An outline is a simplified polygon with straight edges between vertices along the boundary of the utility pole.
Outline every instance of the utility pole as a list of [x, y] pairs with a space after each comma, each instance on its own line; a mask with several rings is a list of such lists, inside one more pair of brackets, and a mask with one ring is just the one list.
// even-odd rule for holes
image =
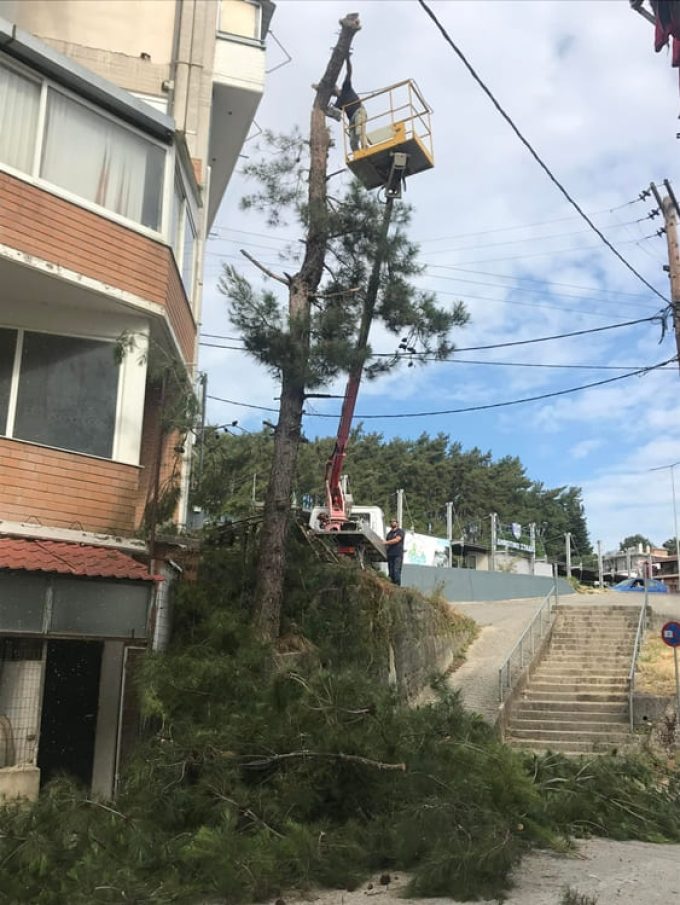
[[496, 513], [490, 513], [491, 531], [490, 556], [490, 571], [496, 571], [496, 558], [497, 536], [497, 523], [496, 521], [497, 517]]
[[669, 181], [665, 179], [664, 184], [668, 193], [666, 197], [662, 198], [655, 184], [651, 183], [650, 188], [663, 215], [667, 242], [668, 256], [668, 272], [670, 280], [670, 287], [674, 329], [678, 354], [678, 364], [680, 368], [680, 247], [678, 242], [677, 227], [678, 204]]
[[529, 528], [531, 552], [530, 569], [530, 574], [535, 576], [536, 558], [536, 527], [535, 523], [530, 523]]
[[448, 555], [447, 559], [448, 567], [452, 568], [452, 553], [453, 531], [453, 502], [446, 502], [446, 509], [447, 534], [448, 546]]
[[571, 533], [567, 532], [565, 535], [565, 548], [566, 558], [565, 562], [566, 566], [566, 572], [567, 578], [570, 578], [572, 574], [571, 557]]
[[397, 500], [397, 510], [396, 517], [400, 528], [404, 527], [403, 526], [403, 512], [404, 490], [399, 488], [396, 492]]
[[599, 539], [597, 542], [598, 574], [599, 586], [601, 590], [604, 585], [603, 559], [602, 554], [602, 543]]
[[672, 495], [673, 513], [674, 537], [676, 552], [676, 590], [680, 590], [680, 540], [678, 537], [678, 524], [676, 500], [674, 474], [674, 470], [680, 463], [679, 461], [672, 464], [651, 469], [650, 471], [664, 470], [666, 469], [670, 470]]

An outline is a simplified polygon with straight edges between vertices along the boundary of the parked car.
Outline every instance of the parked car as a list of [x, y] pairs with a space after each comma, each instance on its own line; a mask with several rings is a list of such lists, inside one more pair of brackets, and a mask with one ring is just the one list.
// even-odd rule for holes
[[[645, 582], [643, 578], [628, 578], [614, 585], [612, 590], [627, 592], [644, 592], [645, 588]], [[647, 580], [649, 593], [668, 593], [668, 587], [664, 582], [658, 579], [650, 579]]]

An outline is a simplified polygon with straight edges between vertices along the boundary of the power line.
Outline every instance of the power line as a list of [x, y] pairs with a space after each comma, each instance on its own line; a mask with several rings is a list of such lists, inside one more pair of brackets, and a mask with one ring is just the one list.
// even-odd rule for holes
[[[568, 338], [602, 332], [634, 325], [646, 322], [651, 322], [661, 319], [661, 314], [650, 317], [578, 331], [571, 332], [524, 340], [511, 341], [503, 343], [466, 347], [455, 348], [457, 352], [480, 351], [480, 350], [504, 348], [526, 345]], [[386, 357], [386, 353], [375, 353], [376, 357]]]
[[418, 0], [420, 5], [438, 29], [446, 41], [467, 69], [470, 74], [487, 96], [498, 112], [508, 124], [519, 139], [556, 187], [602, 241], [621, 262], [631, 272], [656, 295], [668, 304], [669, 300], [650, 283], [620, 253], [595, 224], [552, 172], [501, 105], [470, 63], [424, 0]]
[[[499, 279], [514, 280], [520, 282], [524, 282], [537, 283], [546, 287], [555, 286], [566, 288], [581, 289], [588, 292], [610, 293], [619, 296], [623, 295], [635, 298], [647, 298], [647, 294], [639, 293], [632, 293], [615, 290], [611, 290], [603, 289], [598, 287], [544, 280], [531, 277], [523, 277], [507, 274], [500, 274], [492, 272], [475, 270], [454, 265], [426, 264], [427, 269], [443, 269], [457, 271], [470, 274], [495, 277]], [[459, 281], [464, 282], [469, 282], [458, 278], [454, 278]], [[524, 289], [521, 291], [542, 291]]]
[[279, 410], [275, 408], [240, 402], [213, 395], [208, 394], [206, 398], [213, 400], [233, 405], [238, 407], [242, 407], [257, 410], [276, 413]]
[[[562, 364], [522, 362], [488, 361], [484, 360], [449, 358], [444, 359], [426, 356], [419, 356], [417, 361], [425, 361], [434, 363], [495, 366], [504, 367], [529, 368], [564, 370], [604, 370], [627, 371], [644, 369], [645, 366], [633, 365], [603, 365], [581, 364]], [[675, 367], [667, 369], [675, 371]]]
[[[406, 413], [372, 414], [356, 414], [356, 420], [390, 420], [427, 417], [475, 412], [506, 407], [558, 397], [589, 389], [606, 385], [636, 376], [640, 376], [664, 367], [678, 360], [676, 355], [657, 364], [638, 369], [629, 373], [582, 385], [548, 393], [501, 402], [453, 409]], [[273, 412], [279, 410], [271, 408], [239, 402], [215, 396], [209, 396], [210, 399], [242, 407]], [[306, 417], [313, 417], [337, 420], [338, 414], [315, 413], [305, 412]]]
[[[551, 234], [549, 235], [529, 236], [521, 239], [507, 240], [500, 242], [487, 243], [482, 247], [486, 248], [525, 243], [529, 242], [536, 243], [555, 239], [582, 235], [588, 233], [587, 229]], [[421, 252], [422, 255], [433, 255], [453, 253], [479, 248], [481, 246], [461, 246], [453, 248], [429, 250]], [[617, 229], [637, 224], [648, 219], [644, 217], [636, 220], [630, 221], [609, 226], [608, 229]]]
[[[456, 347], [456, 352], [464, 352], [513, 347], [574, 337], [603, 332], [648, 322], [663, 321], [663, 315], [659, 313], [652, 316], [588, 329], [528, 339], [495, 344], [482, 345], [471, 347]], [[393, 357], [394, 353], [372, 353], [371, 357]], [[242, 348], [216, 344], [215, 347], [233, 349], [239, 351], [246, 351]], [[213, 344], [202, 342], [198, 344], [209, 346]], [[218, 335], [212, 335], [218, 338], [223, 338]]]
[[[611, 312], [607, 313], [568, 307], [561, 304], [549, 304], [538, 302], [525, 301], [515, 298], [496, 298], [477, 295], [466, 292], [456, 292], [439, 289], [433, 290], [437, 296], [452, 296], [462, 301], [475, 301], [479, 300], [492, 303], [536, 309], [555, 310], [565, 313], [573, 313], [585, 317], [591, 317], [606, 318], [611, 317]], [[619, 303], [619, 307], [627, 307], [639, 311], [641, 306], [630, 303]], [[602, 302], [614, 304], [614, 300], [598, 300]], [[585, 297], [579, 297], [584, 301], [594, 301]], [[448, 279], [445, 277], [435, 277], [435, 279]]]
[[[553, 398], [608, 384], [626, 379], [630, 377], [642, 375], [667, 365], [677, 360], [677, 355], [662, 362], [632, 372], [583, 385], [562, 390], [498, 403], [493, 403], [456, 409], [409, 413], [375, 414], [358, 414], [356, 418], [362, 420], [387, 419], [399, 419], [456, 414], [494, 409]], [[315, 417], [337, 418], [336, 415], [319, 414]]]

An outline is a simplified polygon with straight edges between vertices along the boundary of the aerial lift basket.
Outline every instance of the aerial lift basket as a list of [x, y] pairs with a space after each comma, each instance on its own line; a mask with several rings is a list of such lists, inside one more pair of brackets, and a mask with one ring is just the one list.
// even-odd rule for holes
[[395, 154], [406, 154], [406, 177], [434, 167], [431, 126], [431, 109], [413, 80], [407, 80], [361, 97], [362, 103], [366, 111], [366, 125], [361, 131], [361, 146], [352, 151], [350, 138], [353, 128], [343, 116], [343, 131], [345, 158], [348, 167], [368, 190], [387, 185], [390, 180]]

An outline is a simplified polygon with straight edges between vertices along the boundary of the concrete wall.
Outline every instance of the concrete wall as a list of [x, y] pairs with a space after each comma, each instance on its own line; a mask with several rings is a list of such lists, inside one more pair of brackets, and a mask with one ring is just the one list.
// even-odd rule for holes
[[470, 619], [470, 627], [463, 628], [460, 623], [452, 623], [445, 611], [432, 602], [410, 594], [404, 593], [396, 603], [397, 609], [389, 634], [387, 681], [398, 689], [401, 697], [408, 700], [416, 698], [427, 688], [433, 676], [443, 674], [461, 654], [476, 633], [476, 628]]
[[[402, 585], [414, 588], [427, 595], [437, 588], [447, 601], [486, 601], [518, 598], [545, 597], [553, 586], [552, 577], [509, 574], [500, 572], [481, 572], [477, 570], [423, 566], [405, 565], [402, 574]], [[563, 579], [558, 579], [558, 592], [560, 596], [574, 593], [573, 588]]]

